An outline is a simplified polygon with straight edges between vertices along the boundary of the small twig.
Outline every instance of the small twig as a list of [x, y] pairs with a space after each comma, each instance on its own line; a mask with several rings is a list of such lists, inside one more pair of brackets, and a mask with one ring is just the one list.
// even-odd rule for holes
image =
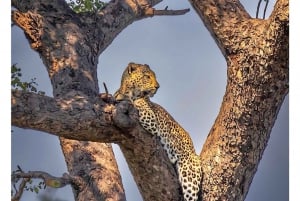
[[105, 93], [101, 93], [99, 94], [100, 100], [101, 98], [104, 102], [109, 103], [115, 103], [115, 101], [112, 95], [110, 94], [109, 93], [109, 92], [105, 83], [103, 81], [104, 90], [105, 88]]
[[63, 187], [68, 184], [72, 183], [72, 179], [69, 175], [68, 177], [64, 175], [63, 177], [55, 177], [45, 172], [39, 171], [29, 171], [28, 173], [22, 172], [15, 173], [13, 176], [17, 178], [29, 179], [36, 178], [42, 179], [44, 180], [46, 185], [55, 188], [59, 188]]
[[106, 85], [104, 81], [103, 83], [104, 88], [105, 90], [105, 92], [108, 96], [109, 93]]
[[269, 0], [265, 0], [266, 2], [263, 15], [263, 19], [265, 19], [266, 10], [269, 2]]
[[258, 18], [259, 8], [260, 10], [260, 5], [262, 1], [263, 0], [259, 0], [256, 12], [256, 18]]
[[24, 172], [18, 164], [17, 167], [18, 171], [23, 172]]
[[[265, 19], [266, 11], [268, 6], [269, 0], [263, 0], [266, 2], [265, 5], [263, 15], [263, 19]], [[259, 11], [262, 0], [259, 0], [256, 12], [256, 18], [258, 18]]]
[[156, 10], [153, 8], [149, 7], [144, 10], [144, 16], [151, 16], [149, 17], [156, 16], [161, 16], [165, 15], [169, 16], [178, 15], [183, 15], [190, 11], [190, 9], [173, 10], [167, 10], [167, 6], [164, 10]]
[[25, 186], [26, 188], [26, 184], [29, 180], [28, 178], [24, 178], [26, 179], [23, 179], [19, 187], [19, 191], [18, 189], [17, 191], [15, 187], [16, 193], [11, 199], [11, 201], [19, 201], [24, 191]]

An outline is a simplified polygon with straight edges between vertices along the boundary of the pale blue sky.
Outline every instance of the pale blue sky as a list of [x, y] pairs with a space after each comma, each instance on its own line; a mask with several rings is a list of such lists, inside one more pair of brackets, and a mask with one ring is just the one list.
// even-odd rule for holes
[[[168, 0], [155, 7], [163, 8], [167, 5], [172, 9], [191, 8], [190, 12], [184, 16], [168, 17], [153, 17], [133, 23], [120, 34], [99, 58], [99, 66], [98, 75], [100, 88], [103, 92], [102, 82], [106, 83], [111, 94], [119, 87], [121, 74], [129, 62], [148, 63], [156, 73], [160, 88], [152, 100], [166, 108], [181, 125], [190, 133], [198, 153], [218, 113], [226, 85], [226, 63], [215, 43], [200, 19], [193, 10], [187, 1], [174, 1]], [[288, 113], [288, 96], [281, 109], [271, 135], [268, 145], [253, 181], [246, 201], [283, 201], [288, 200]], [[57, 137], [47, 134], [41, 134], [36, 131], [15, 128], [12, 137], [12, 169], [18, 164], [25, 170], [41, 170], [46, 171], [56, 176], [60, 176], [66, 171], [66, 167]], [[17, 63], [23, 70], [25, 79], [36, 77], [40, 90], [46, 91], [47, 95], [52, 96], [51, 85], [45, 69], [38, 55], [30, 49], [22, 31], [16, 27], [12, 27], [12, 63]], [[123, 157], [117, 146], [114, 147], [128, 201], [139, 201], [141, 198]], [[73, 200], [69, 187], [58, 190], [55, 195], [69, 201]], [[255, 16], [256, 1], [244, 0], [246, 9], [250, 12], [251, 16]], [[23, 200], [35, 201], [36, 194], [25, 192]], [[271, 11], [273, 7], [273, 0], [267, 9]]]

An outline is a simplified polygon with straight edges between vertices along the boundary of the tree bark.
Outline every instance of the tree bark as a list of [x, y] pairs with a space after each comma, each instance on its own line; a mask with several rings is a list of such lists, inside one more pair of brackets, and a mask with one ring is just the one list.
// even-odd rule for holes
[[[102, 10], [97, 13], [75, 14], [63, 0], [19, 1], [13, 0], [12, 5], [17, 9], [12, 12], [12, 21], [23, 29], [32, 48], [39, 53], [49, 74], [53, 89], [53, 97], [42, 96], [27, 92], [12, 91], [12, 124], [15, 126], [43, 131], [60, 137], [60, 141], [70, 174], [81, 178], [86, 184], [82, 186], [73, 185], [75, 200], [125, 200], [125, 195], [117, 165], [110, 145], [105, 143], [116, 143], [120, 146], [144, 200], [183, 200], [176, 173], [158, 140], [143, 130], [138, 123], [136, 110], [127, 102], [117, 104], [99, 97], [97, 70], [98, 57], [120, 32], [135, 21], [156, 15], [174, 15], [174, 12], [158, 11], [152, 8], [161, 0], [115, 1], [111, 2]], [[204, 175], [201, 194], [203, 200], [243, 200], [246, 196], [250, 185], [268, 140], [278, 112], [285, 96], [288, 92], [288, 0], [278, 0], [271, 16], [268, 20], [252, 19], [239, 2], [223, 0], [189, 0], [215, 40], [227, 61], [228, 71], [228, 81], [220, 112], [200, 154]], [[181, 11], [175, 14], [185, 13]]]
[[193, 6], [205, 24], [220, 48], [227, 62], [228, 74], [227, 86], [220, 111], [201, 152], [202, 166], [204, 173], [204, 177], [202, 185], [202, 200], [244, 200], [246, 196], [260, 160], [265, 149], [273, 126], [282, 103], [288, 91], [288, 21], [288, 0], [278, 0], [271, 16], [267, 20], [255, 19], [250, 17], [239, 2], [211, 0], [204, 1], [190, 0]]
[[[137, 114], [133, 107], [125, 103], [115, 105], [98, 97], [99, 91], [96, 69], [98, 57], [119, 33], [130, 24], [137, 20], [156, 15], [174, 15], [183, 14], [189, 10], [171, 11], [167, 10], [157, 11], [151, 7], [160, 2], [143, 0], [135, 1], [112, 1], [102, 10], [96, 13], [75, 14], [63, 0], [49, 1], [30, 1], [11, 1], [16, 10], [12, 11], [12, 19], [16, 25], [23, 29], [32, 48], [38, 52], [44, 63], [49, 75], [53, 89], [53, 97], [41, 96], [27, 92], [12, 91], [12, 125], [44, 131], [59, 136], [62, 148], [70, 175], [77, 177], [81, 177], [87, 185], [81, 186], [73, 185], [75, 200], [126, 200], [116, 162], [110, 145], [96, 142], [114, 142], [120, 145], [140, 190], [144, 200], [181, 200], [180, 190], [175, 171], [168, 161], [167, 156], [159, 145], [158, 140], [154, 139], [139, 126], [135, 117]], [[91, 142], [74, 141], [73, 140], [95, 141]], [[149, 149], [144, 149], [146, 142]], [[146, 177], [148, 183], [144, 182]]]

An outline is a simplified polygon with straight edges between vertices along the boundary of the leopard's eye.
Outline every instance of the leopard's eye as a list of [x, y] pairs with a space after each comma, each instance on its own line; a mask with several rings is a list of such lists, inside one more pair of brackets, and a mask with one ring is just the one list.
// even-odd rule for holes
[[150, 76], [146, 74], [147, 75], [144, 75], [145, 78], [150, 79]]

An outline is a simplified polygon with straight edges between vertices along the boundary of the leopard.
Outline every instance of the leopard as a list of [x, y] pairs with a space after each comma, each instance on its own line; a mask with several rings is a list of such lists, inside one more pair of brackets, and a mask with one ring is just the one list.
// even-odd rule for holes
[[188, 132], [160, 105], [151, 101], [150, 98], [154, 96], [160, 86], [156, 78], [155, 73], [151, 70], [149, 65], [130, 62], [123, 72], [120, 87], [114, 94], [115, 101], [122, 101], [126, 100], [131, 102], [138, 111], [138, 118], [139, 122], [144, 129], [151, 134], [159, 138], [163, 148], [166, 152], [170, 161], [175, 167], [181, 187], [183, 195], [184, 201], [197, 201], [200, 193], [202, 174], [200, 156], [196, 154], [196, 152], [191, 138]]

